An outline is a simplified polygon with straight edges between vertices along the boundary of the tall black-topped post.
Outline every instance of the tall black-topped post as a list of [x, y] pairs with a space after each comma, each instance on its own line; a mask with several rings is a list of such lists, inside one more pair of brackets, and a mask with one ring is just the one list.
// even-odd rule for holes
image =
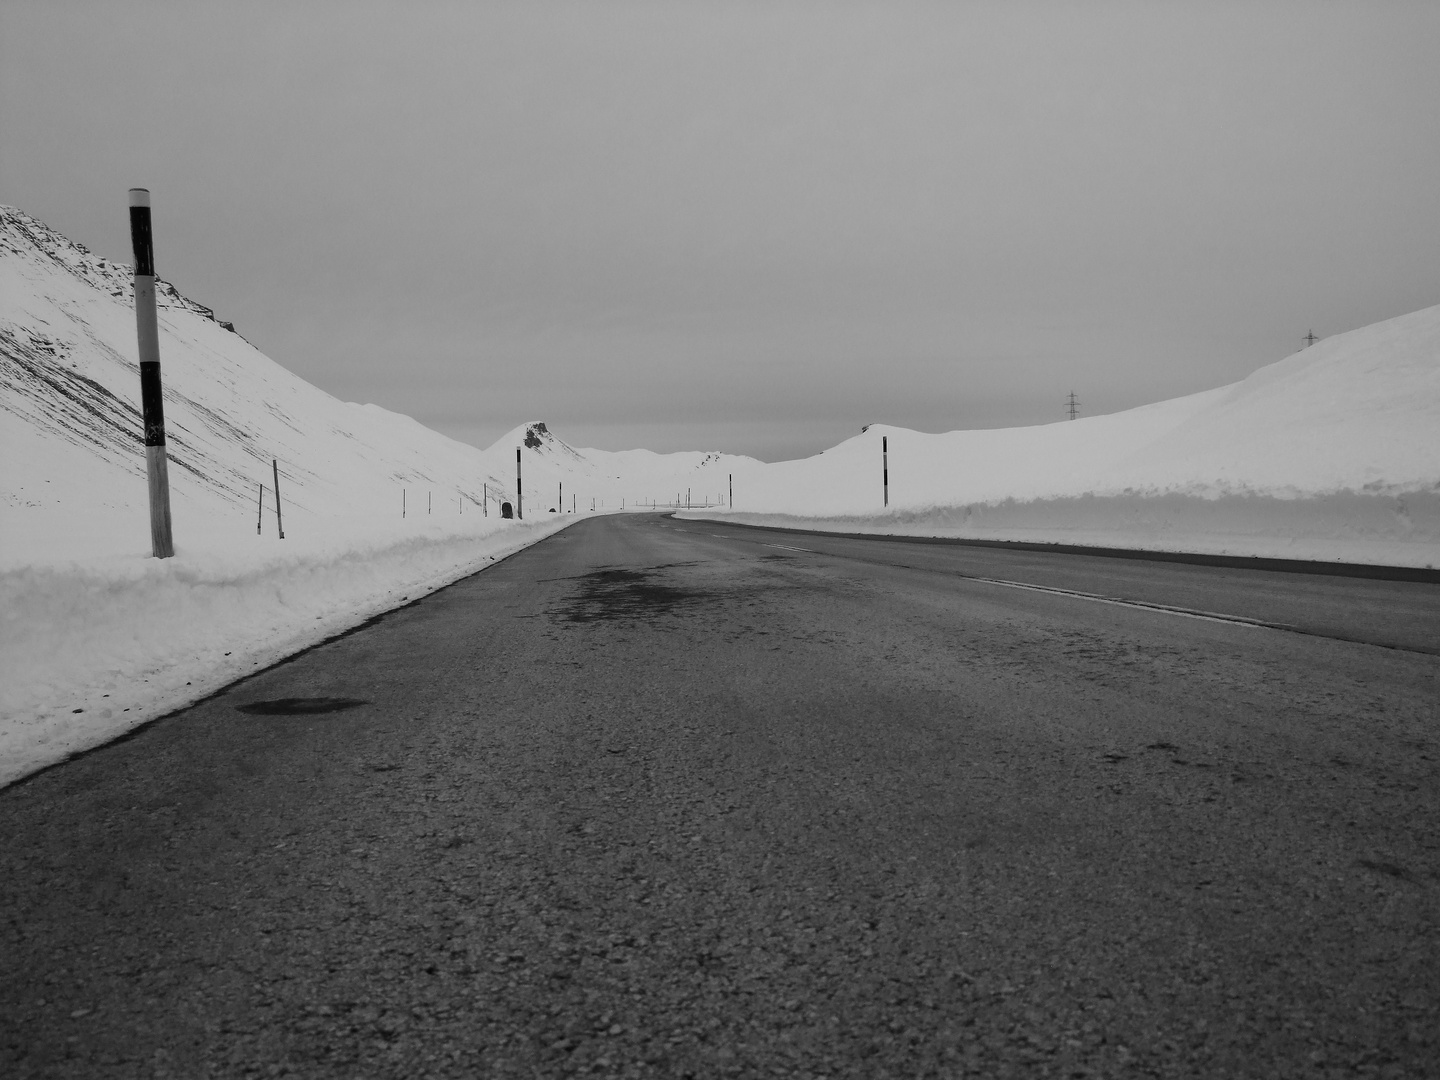
[[884, 506], [888, 507], [888, 436], [882, 436], [882, 477]]
[[523, 519], [523, 505], [521, 487], [522, 483], [521, 468], [521, 447], [516, 447], [517, 475], [516, 510], [517, 520]]
[[277, 528], [278, 538], [283, 540], [285, 537], [283, 530], [283, 523], [281, 507], [281, 501], [278, 482], [278, 460], [272, 458], [272, 467], [274, 475], [274, 485], [277, 515]]
[[157, 558], [173, 557], [174, 552], [168, 482], [168, 473], [158, 338], [150, 197], [148, 189], [134, 188], [129, 190], [129, 210], [134, 260], [134, 289], [152, 544], [152, 555]]

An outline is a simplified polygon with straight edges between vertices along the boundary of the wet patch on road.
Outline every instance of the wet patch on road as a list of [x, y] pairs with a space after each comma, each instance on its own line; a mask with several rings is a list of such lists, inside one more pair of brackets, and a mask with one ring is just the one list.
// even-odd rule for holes
[[573, 579], [579, 586], [576, 593], [548, 612], [572, 622], [590, 622], [612, 620], [643, 621], [659, 616], [675, 614], [717, 595], [707, 590], [681, 588], [657, 579], [657, 569], [631, 569], [619, 568], [596, 571]]
[[314, 715], [342, 711], [369, 704], [366, 700], [335, 697], [311, 697], [307, 698], [287, 698], [254, 702], [243, 705], [236, 706], [237, 710], [252, 715]]
[[1364, 868], [1383, 875], [1409, 882], [1414, 882], [1415, 878], [1409, 869], [1396, 863], [1386, 860], [1361, 858], [1357, 860], [1357, 864]]

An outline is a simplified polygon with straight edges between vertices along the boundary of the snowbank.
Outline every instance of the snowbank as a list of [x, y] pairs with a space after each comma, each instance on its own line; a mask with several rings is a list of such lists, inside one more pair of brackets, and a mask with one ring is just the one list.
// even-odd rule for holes
[[[734, 511], [716, 515], [753, 523], [838, 531], [963, 537], [1415, 566], [1440, 564], [1440, 312], [1440, 305], [1333, 337], [1225, 387], [1112, 415], [1028, 428], [925, 434], [880, 424], [813, 458], [736, 470]], [[884, 505], [882, 446], [888, 446], [889, 506]]]
[[0, 785], [108, 740], [367, 619], [477, 571], [579, 519], [556, 514], [531, 523], [476, 517], [467, 525], [414, 522], [384, 530], [337, 530], [337, 542], [250, 537], [249, 546], [211, 537], [179, 544], [175, 559], [158, 560], [137, 554], [81, 562], [10, 568], [0, 578]]
[[943, 537], [1155, 551], [1425, 568], [1440, 566], [1440, 495], [1428, 492], [1397, 496], [1344, 492], [1292, 499], [1261, 495], [1228, 495], [1211, 498], [1182, 494], [1102, 496], [1001, 502], [880, 515], [812, 516], [715, 511], [680, 511], [677, 516], [776, 527], [854, 534]]

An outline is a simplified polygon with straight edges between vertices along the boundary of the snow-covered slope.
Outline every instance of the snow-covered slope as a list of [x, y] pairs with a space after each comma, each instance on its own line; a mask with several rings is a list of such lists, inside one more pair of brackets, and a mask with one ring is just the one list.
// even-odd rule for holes
[[[95, 743], [386, 608], [461, 576], [562, 526], [570, 515], [548, 514], [562, 481], [579, 506], [668, 499], [690, 487], [718, 494], [718, 471], [753, 459], [574, 450], [531, 421], [482, 452], [377, 406], [343, 403], [293, 375], [166, 283], [157, 288], [176, 558], [151, 560], [131, 269], [92, 254], [17, 209], [0, 209], [0, 608], [0, 782]], [[515, 500], [515, 447], [523, 448], [526, 522], [501, 521], [500, 503]], [[278, 461], [285, 539], [278, 538], [271, 460]]]
[[[408, 514], [483, 515], [514, 499], [514, 447], [524, 446], [529, 503], [548, 510], [562, 480], [570, 493], [610, 505], [624, 499], [669, 499], [688, 486], [717, 492], [719, 468], [756, 464], [753, 459], [717, 455], [573, 450], [534, 422], [519, 427], [485, 452], [469, 447], [377, 406], [341, 402], [288, 372], [168, 284], [158, 288], [168, 445], [177, 548], [253, 534], [260, 484], [270, 484], [272, 459], [278, 461], [287, 537], [298, 540], [337, 517], [360, 529]], [[131, 270], [94, 255], [17, 210], [0, 207], [0, 431], [7, 465], [0, 483], [0, 526], [4, 532], [3, 567], [144, 550], [148, 541]]]
[[[149, 544], [143, 450], [139, 438], [139, 389], [130, 270], [90, 254], [17, 210], [0, 209], [0, 344], [3, 409], [0, 415], [7, 462], [0, 513], [5, 535], [4, 566], [142, 551]], [[381, 408], [342, 403], [289, 373], [168, 286], [161, 286], [159, 316], [173, 510], [179, 551], [233, 534], [254, 536], [259, 484], [270, 480], [272, 458], [279, 462], [286, 533], [298, 540], [311, 532], [322, 517], [399, 517], [401, 488], [443, 490], [457, 511], [463, 497], [479, 517], [485, 485], [502, 490], [479, 453]]]
[[[925, 434], [880, 424], [813, 458], [740, 470], [736, 475], [735, 516], [746, 520], [857, 531], [963, 536], [1424, 566], [1440, 565], [1440, 311], [1437, 306], [1330, 338], [1225, 387], [1110, 415], [1027, 428]], [[888, 440], [889, 507], [883, 506], [882, 439]]]

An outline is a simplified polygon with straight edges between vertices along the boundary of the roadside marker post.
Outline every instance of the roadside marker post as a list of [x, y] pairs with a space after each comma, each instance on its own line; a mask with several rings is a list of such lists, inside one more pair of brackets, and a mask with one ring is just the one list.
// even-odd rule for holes
[[263, 511], [263, 481], [259, 485], [259, 490], [257, 506], [257, 535], [261, 535], [262, 531]]
[[883, 505], [888, 508], [888, 436], [882, 436], [882, 463]]
[[277, 530], [279, 539], [283, 540], [285, 537], [283, 530], [283, 524], [281, 508], [281, 502], [278, 479], [278, 460], [272, 458], [272, 466], [274, 477], [274, 483], [277, 519]]
[[146, 188], [131, 188], [129, 192], [129, 212], [134, 262], [134, 290], [145, 449], [153, 558], [168, 558], [174, 555], [159, 350], [150, 194]]
[[516, 516], [517, 520], [523, 520], [523, 503], [521, 487], [521, 448], [517, 446], [516, 451], [516, 467], [517, 483], [516, 506]]

